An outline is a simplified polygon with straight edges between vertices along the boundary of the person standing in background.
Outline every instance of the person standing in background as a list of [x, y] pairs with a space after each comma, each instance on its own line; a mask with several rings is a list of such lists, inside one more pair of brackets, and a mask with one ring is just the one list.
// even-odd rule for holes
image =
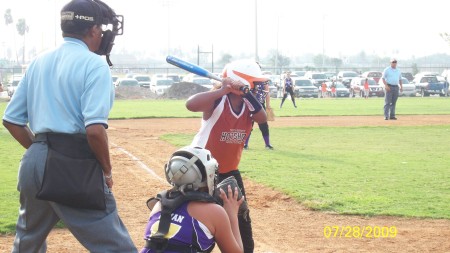
[[386, 68], [383, 72], [382, 79], [385, 86], [385, 97], [384, 112], [384, 116], [385, 120], [397, 120], [396, 115], [396, 104], [399, 94], [399, 90], [402, 91], [402, 83], [401, 76], [402, 78], [401, 72], [397, 67], [397, 61], [394, 57], [390, 61], [390, 66]]
[[[255, 96], [261, 104], [264, 110], [267, 112], [272, 109], [270, 105], [269, 85], [268, 81], [263, 83], [256, 83], [253, 89], [251, 90]], [[265, 144], [265, 148], [269, 150], [273, 150], [274, 149], [270, 142], [269, 126], [267, 121], [263, 123], [258, 123], [259, 128], [262, 134]], [[245, 143], [244, 147], [247, 151], [250, 137], [253, 130], [254, 122], [252, 124], [252, 130], [248, 136]]]
[[290, 76], [290, 72], [289, 70], [286, 74], [286, 78], [283, 81], [282, 91], [283, 95], [282, 101], [280, 105], [280, 110], [282, 107], [284, 102], [287, 97], [288, 93], [290, 94], [294, 107], [297, 108], [295, 101], [294, 91], [295, 89], [295, 84], [294, 84], [292, 79]]
[[332, 81], [331, 88], [331, 93], [332, 97], [337, 97], [336, 89], [336, 85], [334, 81]]
[[323, 82], [321, 86], [321, 90], [322, 98], [328, 97], [327, 96], [327, 86], [325, 82]]
[[368, 78], [366, 78], [364, 84], [364, 96], [366, 100], [369, 96], [369, 85]]

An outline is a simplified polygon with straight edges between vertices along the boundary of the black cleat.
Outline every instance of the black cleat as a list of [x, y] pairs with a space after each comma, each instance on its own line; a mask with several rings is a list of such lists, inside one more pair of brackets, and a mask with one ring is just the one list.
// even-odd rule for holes
[[270, 143], [269, 145], [266, 145], [265, 148], [269, 150], [273, 150], [274, 149], [272, 145], [271, 147]]
[[248, 145], [244, 145], [244, 149], [246, 150], [250, 149], [248, 147]]
[[386, 118], [385, 116], [385, 120], [388, 120], [387, 116]]
[[397, 118], [395, 117], [392, 117], [388, 119], [392, 120], [397, 120]]

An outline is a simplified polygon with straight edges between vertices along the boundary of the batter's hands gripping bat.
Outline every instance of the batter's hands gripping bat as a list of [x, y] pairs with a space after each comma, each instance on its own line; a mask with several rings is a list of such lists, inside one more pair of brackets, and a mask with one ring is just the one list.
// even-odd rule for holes
[[[199, 66], [185, 61], [173, 56], [168, 56], [167, 55], [166, 60], [168, 63], [178, 67], [187, 71], [194, 74], [204, 77], [216, 80], [220, 82], [224, 81], [223, 80], [217, 76], [213, 74], [207, 70]], [[245, 92], [243, 93], [248, 93], [249, 89], [249, 88], [245, 86], [246, 87], [241, 87], [241, 91]]]

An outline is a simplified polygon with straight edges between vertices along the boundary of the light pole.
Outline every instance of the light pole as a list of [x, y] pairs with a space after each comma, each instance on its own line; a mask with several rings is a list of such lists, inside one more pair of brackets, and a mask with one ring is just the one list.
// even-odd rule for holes
[[324, 71], [325, 59], [325, 15], [323, 15], [322, 24], [323, 25], [322, 28], [322, 33], [323, 31], [322, 38], [322, 71]]
[[167, 55], [170, 55], [170, 1], [167, 1], [167, 31], [168, 35], [167, 40]]
[[161, 4], [163, 7], [167, 7], [167, 55], [170, 55], [170, 19], [171, 21], [170, 16], [171, 0], [162, 0]]
[[255, 61], [259, 62], [258, 49], [258, 18], [257, 11], [257, 0], [255, 0]]
[[275, 75], [278, 71], [278, 63], [279, 47], [279, 21], [280, 19], [278, 15], [277, 20], [277, 26], [276, 43], [276, 48], [275, 65]]

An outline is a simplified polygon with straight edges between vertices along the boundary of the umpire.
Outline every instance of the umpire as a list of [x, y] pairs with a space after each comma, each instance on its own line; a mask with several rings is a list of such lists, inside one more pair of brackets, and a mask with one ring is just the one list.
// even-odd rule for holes
[[[81, 244], [91, 252], [137, 252], [126, 228], [119, 217], [114, 196], [110, 190], [113, 186], [112, 172], [106, 129], [108, 116], [113, 103], [114, 94], [109, 66], [99, 55], [106, 55], [107, 61], [115, 36], [121, 34], [122, 21], [109, 6], [98, 0], [73, 0], [65, 5], [61, 11], [61, 27], [64, 39], [63, 43], [54, 49], [39, 55], [30, 65], [6, 109], [3, 119], [3, 124], [18, 142], [27, 149], [20, 163], [18, 179], [18, 189], [20, 193], [20, 209], [16, 229], [16, 234], [12, 252], [46, 252], [46, 237], [60, 219]], [[88, 146], [103, 170], [104, 183], [99, 183], [100, 193], [104, 192], [105, 210], [83, 209], [45, 200], [37, 199], [36, 194], [41, 189], [49, 146], [54, 140], [69, 150], [78, 152], [81, 146]], [[72, 140], [79, 135], [82, 142], [66, 143], [66, 140]], [[102, 25], [113, 25], [112, 30], [102, 31]]]
[[402, 91], [402, 83], [401, 76], [402, 78], [401, 72], [397, 67], [397, 61], [394, 57], [390, 61], [390, 67], [387, 67], [383, 72], [382, 79], [385, 86], [385, 97], [384, 114], [385, 120], [397, 120], [396, 115], [396, 104], [399, 94], [399, 90]]

